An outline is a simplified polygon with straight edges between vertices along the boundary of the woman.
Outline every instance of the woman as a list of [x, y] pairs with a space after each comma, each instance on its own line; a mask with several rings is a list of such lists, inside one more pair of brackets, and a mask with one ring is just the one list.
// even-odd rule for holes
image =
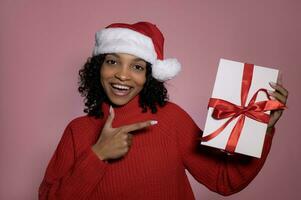
[[[194, 198], [189, 182], [185, 173], [185, 168], [191, 173], [195, 179], [213, 191], [225, 195], [230, 195], [243, 189], [259, 172], [268, 154], [274, 132], [274, 125], [281, 115], [281, 110], [274, 111], [271, 116], [261, 159], [238, 155], [231, 155], [208, 147], [200, 146], [199, 141], [202, 132], [185, 111], [176, 105], [167, 101], [167, 91], [164, 85], [165, 81], [175, 76], [180, 70], [180, 64], [174, 59], [163, 59], [163, 35], [155, 25], [147, 22], [140, 22], [135, 24], [113, 24], [96, 33], [96, 42], [93, 55], [80, 71], [80, 84], [79, 91], [85, 98], [85, 111], [88, 115], [74, 119], [69, 123], [55, 152], [49, 164], [39, 191], [39, 199], [132, 199], [189, 200]], [[270, 95], [285, 104], [287, 97], [287, 91], [281, 86], [277, 84], [272, 84], [276, 91]]]

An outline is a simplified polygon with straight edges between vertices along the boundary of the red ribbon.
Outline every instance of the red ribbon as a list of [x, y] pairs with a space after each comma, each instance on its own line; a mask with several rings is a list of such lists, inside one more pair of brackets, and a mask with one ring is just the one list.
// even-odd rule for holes
[[[232, 103], [221, 99], [211, 98], [210, 99], [208, 107], [214, 108], [212, 115], [213, 118], [217, 119], [221, 119], [230, 118], [222, 126], [212, 133], [206, 136], [202, 137], [202, 141], [208, 141], [214, 138], [221, 133], [228, 124], [233, 120], [238, 117], [239, 118], [236, 124], [232, 130], [226, 146], [226, 151], [233, 153], [237, 145], [246, 116], [252, 119], [266, 124], [269, 122], [270, 116], [264, 112], [268, 111], [280, 109], [284, 109], [285, 105], [276, 100], [271, 100], [268, 94], [266, 89], [259, 89], [253, 96], [247, 106], [245, 106], [252, 80], [254, 65], [245, 63], [244, 66], [241, 94], [241, 105], [236, 105]], [[255, 102], [259, 92], [264, 92], [269, 100], [265, 101]]]

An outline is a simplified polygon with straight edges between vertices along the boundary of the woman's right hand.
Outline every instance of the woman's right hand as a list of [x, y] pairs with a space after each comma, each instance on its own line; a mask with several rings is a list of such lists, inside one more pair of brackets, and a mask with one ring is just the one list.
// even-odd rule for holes
[[110, 113], [105, 124], [103, 128], [100, 136], [96, 144], [94, 145], [93, 145], [92, 149], [97, 155], [101, 160], [117, 159], [125, 155], [129, 150], [132, 143], [132, 140], [133, 136], [130, 132], [142, 129], [155, 124], [158, 122], [156, 121], [150, 120], [123, 126], [117, 128], [113, 128], [112, 125], [112, 121], [113, 123], [115, 113], [112, 107], [110, 107]]

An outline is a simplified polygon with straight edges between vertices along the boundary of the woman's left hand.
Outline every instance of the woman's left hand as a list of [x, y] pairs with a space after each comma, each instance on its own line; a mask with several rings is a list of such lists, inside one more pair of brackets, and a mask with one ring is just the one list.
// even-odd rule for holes
[[[285, 105], [288, 97], [288, 93], [287, 89], [286, 89], [279, 83], [274, 83], [270, 82], [271, 87], [276, 90], [274, 91], [270, 91], [268, 92], [271, 98], [277, 100]], [[281, 116], [284, 110], [280, 109], [278, 110], [271, 111], [270, 118], [270, 120], [268, 124], [268, 130], [271, 130], [274, 126]]]

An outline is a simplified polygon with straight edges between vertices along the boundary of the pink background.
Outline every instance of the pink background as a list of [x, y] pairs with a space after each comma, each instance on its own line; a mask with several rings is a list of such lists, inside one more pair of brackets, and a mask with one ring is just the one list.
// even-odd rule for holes
[[180, 1], [143, 1], [139, 0], [127, 1], [87, 1], [65, 0], [42, 1], [34, 0], [20, 1], [0, 0], [0, 82], [1, 96], [0, 109], [1, 127], [0, 154], [1, 158], [0, 169], [0, 199], [18, 200], [16, 199], [28, 200], [37, 199], [37, 191], [47, 164], [56, 146], [67, 123], [76, 116], [83, 115], [83, 102], [77, 91], [77, 74], [79, 69], [91, 53], [95, 31], [113, 22], [135, 22], [139, 20], [146, 20], [154, 22], [160, 27], [166, 38], [166, 57], [177, 57], [183, 65], [183, 70], [179, 76], [168, 83], [171, 100], [183, 107], [194, 119], [200, 127], [204, 127], [207, 103], [212, 91], [218, 62], [220, 57], [279, 68], [282, 72], [284, 84], [290, 92], [288, 107], [277, 127], [277, 131], [269, 157], [263, 169], [251, 184], [241, 192], [229, 197], [223, 197], [211, 192], [190, 177], [196, 199], [204, 200], [215, 199], [247, 200], [256, 199], [260, 200], [301, 199], [299, 187], [301, 162], [300, 157], [301, 137], [297, 130], [298, 116], [301, 110], [298, 104], [301, 96], [299, 83], [301, 72], [301, 62], [300, 55], [301, 49], [300, 34], [301, 4], [299, 0], [232, 1], [192, 0]]

